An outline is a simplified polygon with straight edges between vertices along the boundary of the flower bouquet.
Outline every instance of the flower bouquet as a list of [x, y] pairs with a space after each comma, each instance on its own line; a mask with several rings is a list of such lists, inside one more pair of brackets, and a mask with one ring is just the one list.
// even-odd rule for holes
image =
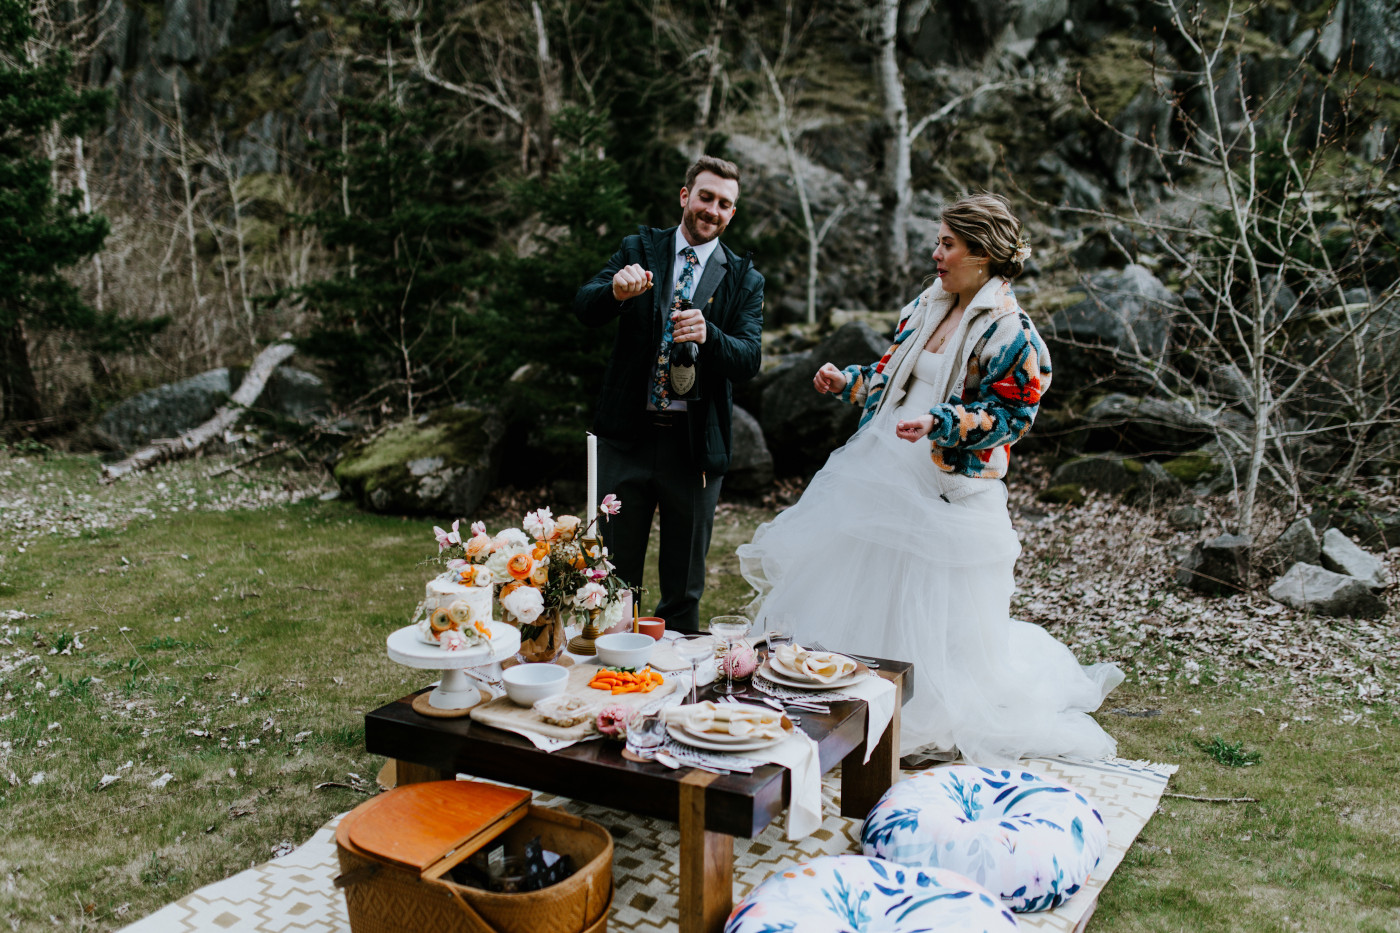
[[469, 537], [463, 539], [458, 520], [447, 530], [434, 526], [440, 558], [445, 557], [448, 571], [457, 573], [465, 584], [478, 579], [490, 580], [501, 608], [502, 621], [519, 627], [522, 645], [519, 657], [526, 661], [554, 661], [565, 649], [564, 628], [566, 618], [607, 628], [621, 621], [623, 610], [621, 593], [629, 587], [616, 576], [606, 548], [593, 531], [599, 516], [617, 514], [622, 506], [615, 495], [607, 495], [586, 527], [577, 516], [561, 515], [556, 519], [547, 507], [527, 513], [519, 527], [504, 528], [494, 536], [488, 534], [482, 521], [471, 524]]

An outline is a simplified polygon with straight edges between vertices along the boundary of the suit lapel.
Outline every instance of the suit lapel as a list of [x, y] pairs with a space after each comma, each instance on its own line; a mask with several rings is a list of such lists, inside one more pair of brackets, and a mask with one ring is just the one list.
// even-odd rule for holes
[[713, 294], [727, 271], [728, 259], [726, 251], [722, 245], [717, 245], [706, 264], [699, 282], [692, 295], [692, 305], [697, 308], [703, 308]]

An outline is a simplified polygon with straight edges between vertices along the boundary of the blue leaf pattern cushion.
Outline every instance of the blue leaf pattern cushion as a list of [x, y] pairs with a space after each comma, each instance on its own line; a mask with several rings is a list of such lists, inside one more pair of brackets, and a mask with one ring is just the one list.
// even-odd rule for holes
[[1015, 917], [991, 892], [962, 876], [942, 869], [910, 869], [884, 860], [854, 855], [822, 857], [768, 877], [737, 905], [726, 923], [725, 933], [917, 933], [921, 931], [964, 931], [980, 933], [1011, 933], [1019, 928]]
[[1020, 912], [1049, 910], [1065, 902], [1083, 886], [1107, 849], [1107, 833], [1101, 816], [1085, 797], [1067, 786], [1024, 771], [962, 765], [928, 770], [892, 786], [867, 817], [862, 830], [862, 852], [910, 867], [947, 869], [965, 875], [996, 893], [1012, 910]]

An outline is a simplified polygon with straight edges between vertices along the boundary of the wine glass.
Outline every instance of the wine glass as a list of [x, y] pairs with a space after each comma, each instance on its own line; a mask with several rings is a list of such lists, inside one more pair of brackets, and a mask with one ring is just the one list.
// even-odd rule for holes
[[694, 704], [697, 700], [698, 662], [714, 657], [714, 642], [711, 635], [690, 635], [676, 639], [672, 644], [674, 651], [683, 660], [690, 662], [692, 676], [689, 703]]
[[735, 687], [733, 680], [736, 645], [740, 644], [751, 626], [750, 620], [743, 616], [735, 615], [716, 616], [710, 620], [709, 631], [724, 642], [726, 646], [726, 653], [721, 665], [725, 673], [725, 682], [715, 687], [713, 692], [723, 695], [732, 695], [742, 691], [742, 687]]

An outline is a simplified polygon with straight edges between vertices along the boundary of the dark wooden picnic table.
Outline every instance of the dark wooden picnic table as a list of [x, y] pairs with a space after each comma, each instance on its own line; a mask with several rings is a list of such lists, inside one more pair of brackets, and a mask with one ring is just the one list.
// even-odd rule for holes
[[[790, 793], [789, 771], [777, 765], [763, 765], [750, 774], [719, 774], [686, 767], [674, 770], [654, 762], [634, 762], [624, 758], [617, 743], [585, 741], [550, 753], [539, 749], [524, 737], [464, 718], [427, 718], [411, 708], [416, 692], [366, 714], [366, 743], [368, 751], [396, 760], [398, 784], [450, 778], [460, 773], [535, 789], [623, 811], [676, 821], [680, 828], [679, 930], [683, 933], [720, 933], [733, 904], [733, 837], [754, 837], [785, 809]], [[863, 818], [898, 777], [900, 708], [912, 695], [912, 663], [879, 659], [878, 675], [893, 682], [900, 693], [893, 717], [868, 762], [864, 760], [867, 706], [861, 701], [834, 701], [828, 714], [802, 712], [800, 727], [818, 743], [822, 774], [841, 764], [841, 815]]]

